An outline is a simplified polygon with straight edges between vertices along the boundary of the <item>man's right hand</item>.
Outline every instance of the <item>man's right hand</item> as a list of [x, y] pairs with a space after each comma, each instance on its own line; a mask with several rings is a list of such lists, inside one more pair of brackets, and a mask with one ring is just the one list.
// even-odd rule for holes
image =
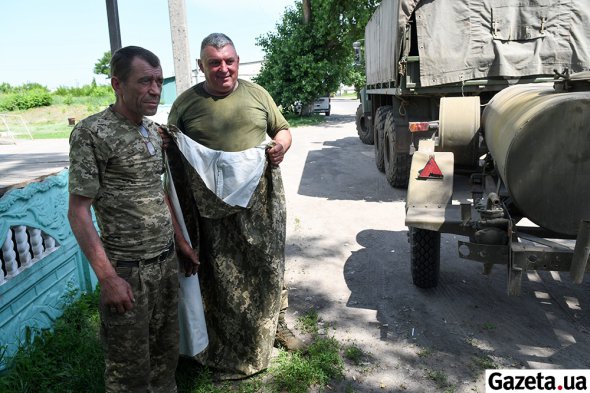
[[101, 293], [101, 303], [104, 304], [111, 313], [116, 313], [123, 314], [127, 311], [133, 309], [135, 300], [131, 287], [127, 281], [116, 275], [105, 278], [100, 281]]

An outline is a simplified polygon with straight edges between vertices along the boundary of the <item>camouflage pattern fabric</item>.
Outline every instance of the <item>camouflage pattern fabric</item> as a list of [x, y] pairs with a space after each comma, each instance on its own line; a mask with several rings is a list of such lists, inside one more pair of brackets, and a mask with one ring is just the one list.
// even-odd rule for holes
[[[160, 136], [155, 125], [151, 120], [144, 118], [143, 125], [148, 132], [148, 137], [144, 138], [140, 133], [139, 126], [132, 123], [109, 107], [103, 111], [80, 121], [75, 127], [70, 136], [70, 154], [69, 189], [71, 193], [95, 199], [93, 205], [97, 218], [102, 242], [110, 257], [122, 260], [131, 260], [156, 256], [169, 244], [173, 236], [173, 230], [169, 211], [164, 199], [164, 189], [161, 177], [164, 170]], [[148, 141], [154, 148], [155, 154], [151, 155], [147, 147]]]
[[280, 169], [267, 164], [263, 175], [247, 208], [229, 206], [208, 189], [200, 177], [188, 164], [174, 143], [167, 151], [172, 175], [192, 244], [198, 246], [201, 263], [199, 274], [210, 346], [198, 359], [215, 370], [217, 379], [237, 379], [252, 375], [268, 367], [273, 345], [281, 303], [285, 267], [284, 250], [286, 231], [286, 218], [285, 199]]
[[178, 264], [176, 256], [169, 257], [165, 262], [139, 266], [135, 268], [116, 266], [116, 261], [131, 261], [151, 258], [162, 253], [173, 240], [173, 231], [170, 212], [164, 199], [164, 189], [161, 176], [164, 166], [161, 139], [153, 122], [144, 117], [142, 125], [147, 131], [147, 137], [141, 135], [139, 127], [109, 108], [77, 123], [70, 137], [69, 191], [74, 194], [92, 198], [104, 248], [118, 274], [131, 284], [136, 302], [133, 309], [119, 316], [100, 306], [101, 333], [105, 350], [105, 380], [107, 392], [176, 392], [174, 376], [178, 357]]
[[136, 302], [133, 309], [122, 314], [112, 312], [102, 304], [99, 309], [101, 320], [101, 336], [105, 352], [105, 389], [107, 393], [113, 392], [158, 392], [165, 393], [176, 392], [175, 374], [178, 358], [179, 335], [178, 316], [178, 262], [175, 252], [164, 261], [147, 264], [140, 263], [139, 267], [116, 267], [117, 274], [131, 285]]

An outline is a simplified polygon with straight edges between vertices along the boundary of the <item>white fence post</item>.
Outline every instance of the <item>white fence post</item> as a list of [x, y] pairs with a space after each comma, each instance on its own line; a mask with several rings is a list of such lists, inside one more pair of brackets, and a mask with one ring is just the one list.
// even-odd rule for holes
[[3, 242], [2, 249], [3, 254], [4, 258], [4, 262], [6, 271], [6, 278], [10, 278], [15, 276], [19, 273], [18, 266], [16, 258], [16, 254], [14, 251], [14, 246], [12, 238], [12, 232], [9, 227], [7, 232], [5, 241]]

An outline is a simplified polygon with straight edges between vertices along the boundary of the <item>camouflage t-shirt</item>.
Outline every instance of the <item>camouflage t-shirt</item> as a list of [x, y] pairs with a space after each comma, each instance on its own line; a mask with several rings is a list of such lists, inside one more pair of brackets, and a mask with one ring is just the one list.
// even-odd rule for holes
[[[154, 123], [145, 117], [140, 127], [109, 108], [80, 121], [75, 127], [70, 136], [70, 154], [69, 187], [70, 193], [92, 198], [101, 238], [106, 251], [110, 258], [118, 260], [134, 260], [156, 256], [171, 242], [173, 235], [170, 213], [164, 198], [165, 193], [162, 179], [163, 167], [163, 154], [161, 148], [161, 139]], [[141, 132], [145, 132], [147, 136], [142, 136]]]

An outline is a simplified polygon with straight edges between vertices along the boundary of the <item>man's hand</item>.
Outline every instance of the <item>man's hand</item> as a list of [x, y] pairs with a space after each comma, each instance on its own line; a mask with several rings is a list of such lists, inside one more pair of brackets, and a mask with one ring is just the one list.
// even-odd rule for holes
[[105, 305], [109, 310], [110, 312], [115, 313], [123, 314], [127, 311], [133, 309], [135, 300], [131, 287], [127, 281], [116, 275], [105, 278], [100, 281], [101, 292], [101, 303]]
[[200, 263], [198, 257], [198, 253], [194, 250], [191, 247], [186, 240], [183, 239], [179, 241], [177, 238], [176, 246], [178, 259], [182, 264], [184, 268], [185, 277], [190, 277], [191, 275], [195, 275], [198, 271]]
[[162, 148], [163, 150], [167, 150], [170, 144], [171, 138], [167, 126], [158, 124], [156, 123], [158, 127], [158, 133], [159, 133], [162, 140]]
[[273, 142], [273, 146], [268, 149], [267, 150], [267, 155], [271, 164], [277, 166], [283, 161], [286, 152], [282, 144], [277, 142]]

